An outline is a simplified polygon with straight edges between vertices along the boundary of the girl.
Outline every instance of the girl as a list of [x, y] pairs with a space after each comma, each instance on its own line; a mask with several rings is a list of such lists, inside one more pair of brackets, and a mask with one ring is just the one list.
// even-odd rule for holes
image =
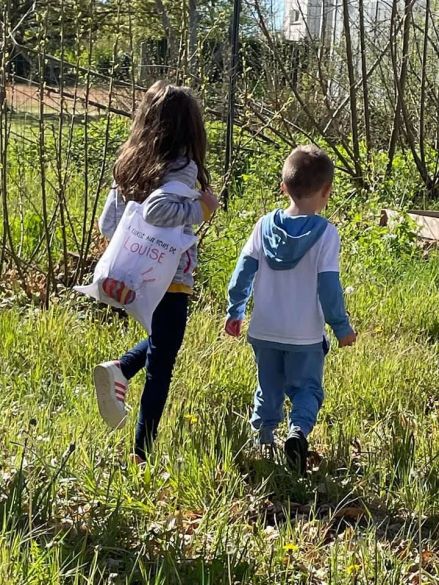
[[[206, 221], [218, 207], [218, 201], [209, 188], [209, 175], [205, 166], [207, 139], [199, 104], [189, 88], [174, 86], [159, 80], [148, 90], [136, 113], [129, 138], [122, 147], [113, 171], [114, 182], [98, 224], [102, 234], [111, 239], [128, 201], [144, 202], [144, 219], [150, 224], [167, 227], [184, 225], [186, 234], [193, 234], [193, 225]], [[142, 394], [135, 441], [135, 456], [137, 462], [145, 461], [146, 454], [157, 434], [158, 425], [166, 402], [176, 357], [182, 343], [187, 319], [188, 300], [193, 290], [193, 271], [196, 265], [197, 251], [195, 245], [183, 255], [172, 283], [153, 315], [151, 335], [117, 360], [99, 364], [94, 370], [94, 379], [100, 413], [109, 426], [114, 428], [123, 426], [126, 416], [125, 399], [129, 380], [145, 366], [147, 371], [145, 387]], [[166, 182], [177, 181], [194, 190], [198, 181], [201, 188], [200, 199], [192, 200], [166, 191]], [[165, 187], [151, 195], [160, 185]]]

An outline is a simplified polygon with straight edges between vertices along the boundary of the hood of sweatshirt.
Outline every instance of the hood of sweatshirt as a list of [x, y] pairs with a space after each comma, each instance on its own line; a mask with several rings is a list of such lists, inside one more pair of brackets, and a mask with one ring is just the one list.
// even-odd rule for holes
[[275, 270], [287, 270], [295, 267], [307, 252], [319, 239], [323, 235], [328, 223], [326, 219], [317, 215], [288, 216], [283, 210], [276, 210], [264, 216], [262, 223], [262, 242], [264, 255], [270, 267]]
[[178, 182], [183, 183], [191, 189], [195, 189], [197, 181], [198, 171], [198, 167], [194, 161], [185, 157], [179, 157], [168, 166], [165, 176], [164, 176], [162, 184], [172, 182]]

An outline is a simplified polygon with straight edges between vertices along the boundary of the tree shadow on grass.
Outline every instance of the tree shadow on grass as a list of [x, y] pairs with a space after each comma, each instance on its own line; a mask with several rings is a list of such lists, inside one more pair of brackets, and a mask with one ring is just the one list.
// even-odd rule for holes
[[[23, 568], [23, 579], [28, 566], [39, 563], [44, 556], [44, 563], [54, 562], [67, 582], [91, 582], [97, 585], [119, 584], [190, 585], [198, 583], [217, 585], [233, 583], [250, 584], [256, 569], [247, 552], [246, 545], [230, 551], [224, 546], [212, 551], [208, 546], [208, 551], [187, 549], [185, 540], [186, 532], [184, 526], [168, 526], [166, 517], [161, 524], [149, 523], [147, 517], [135, 520], [131, 513], [114, 502], [110, 505], [97, 502], [95, 507], [91, 507], [89, 498], [79, 498], [79, 492], [63, 506], [49, 498], [45, 499], [36, 497], [35, 502], [41, 504], [29, 514], [26, 472], [20, 470], [0, 493], [0, 517], [3, 534], [16, 538], [19, 545], [15, 552], [18, 565]], [[45, 488], [42, 482], [41, 491], [45, 495]]]
[[427, 327], [426, 331], [427, 337], [431, 343], [436, 343], [439, 339], [439, 320], [435, 320]]
[[[173, 528], [173, 534], [157, 534], [154, 529], [148, 530], [133, 542], [132, 526], [122, 524], [119, 532], [112, 532], [112, 541], [102, 536], [102, 530], [92, 530], [89, 535], [83, 536], [69, 532], [60, 535], [56, 545], [60, 562], [63, 567], [70, 567], [71, 576], [76, 575], [71, 570], [75, 566], [84, 578], [92, 578], [92, 582], [97, 585], [123, 585], [144, 585], [145, 583], [157, 585], [194, 585], [200, 583], [207, 585], [251, 584], [253, 576], [257, 568], [257, 559], [250, 560], [246, 545], [228, 552], [224, 549], [208, 552], [199, 549], [196, 557], [191, 558], [186, 551], [184, 544], [184, 535], [178, 534], [178, 528]], [[49, 536], [39, 536], [39, 545], [50, 542]], [[131, 543], [126, 537], [131, 530]]]
[[[309, 467], [305, 477], [300, 477], [289, 470], [283, 457], [278, 454], [271, 459], [263, 458], [254, 455], [240, 458], [239, 465], [251, 488], [256, 491], [263, 485], [267, 494], [267, 498], [251, 517], [251, 521], [278, 528], [284, 524], [320, 520], [325, 528], [325, 539], [331, 541], [348, 528], [353, 528], [361, 532], [373, 527], [378, 539], [392, 540], [402, 535], [406, 538], [419, 538], [420, 520], [416, 515], [387, 509], [385, 503], [371, 493], [368, 497], [361, 488], [363, 477], [361, 469], [353, 467], [338, 467], [335, 461], [326, 461], [313, 451], [310, 456], [319, 462]], [[437, 514], [432, 514], [421, 519], [421, 530], [424, 538], [436, 542], [439, 538], [439, 518]]]

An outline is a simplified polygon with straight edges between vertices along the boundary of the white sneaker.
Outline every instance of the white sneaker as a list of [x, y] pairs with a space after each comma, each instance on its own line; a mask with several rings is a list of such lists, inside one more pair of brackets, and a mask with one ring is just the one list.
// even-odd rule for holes
[[125, 399], [128, 388], [128, 381], [122, 372], [118, 361], [111, 361], [97, 365], [94, 370], [94, 381], [99, 411], [102, 417], [111, 428], [122, 428], [125, 424], [127, 415], [127, 411], [125, 405]]

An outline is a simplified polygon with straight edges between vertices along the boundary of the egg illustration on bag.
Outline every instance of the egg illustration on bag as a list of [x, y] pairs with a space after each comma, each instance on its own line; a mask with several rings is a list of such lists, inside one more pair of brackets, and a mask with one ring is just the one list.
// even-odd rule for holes
[[122, 281], [107, 277], [103, 280], [102, 284], [102, 288], [106, 295], [111, 298], [115, 300], [119, 303], [124, 305], [128, 305], [134, 301], [136, 297], [136, 293], [131, 289]]

